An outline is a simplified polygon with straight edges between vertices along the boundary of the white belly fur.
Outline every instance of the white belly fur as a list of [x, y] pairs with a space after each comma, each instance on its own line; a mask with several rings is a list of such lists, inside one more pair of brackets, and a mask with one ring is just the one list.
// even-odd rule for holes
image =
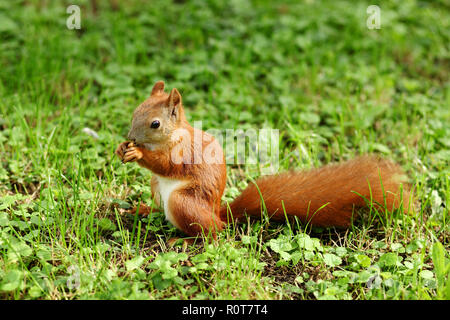
[[187, 182], [183, 180], [172, 179], [160, 176], [155, 174], [159, 185], [159, 191], [164, 209], [166, 219], [179, 229], [180, 229], [179, 225], [176, 222], [173, 215], [169, 208], [169, 199], [173, 191], [183, 186]]

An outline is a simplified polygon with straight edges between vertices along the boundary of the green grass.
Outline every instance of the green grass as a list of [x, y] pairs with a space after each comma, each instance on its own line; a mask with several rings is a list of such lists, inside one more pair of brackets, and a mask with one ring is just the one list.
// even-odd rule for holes
[[[369, 30], [366, 26], [368, 1], [176, 1], [170, 6], [167, 1], [99, 1], [97, 10], [90, 1], [73, 1], [81, 7], [81, 30], [67, 30], [65, 1], [0, 1], [0, 297], [4, 299], [428, 299], [450, 299], [449, 255], [450, 71], [450, 9], [448, 1], [382, 1], [380, 30]], [[183, 97], [189, 121], [203, 120], [204, 129], [255, 128], [269, 127], [280, 130], [280, 170], [303, 169], [352, 158], [360, 154], [373, 153], [395, 160], [407, 171], [420, 205], [414, 214], [406, 216], [396, 212], [366, 213], [348, 231], [306, 228], [300, 224], [268, 224], [264, 220], [232, 226], [220, 233], [216, 243], [168, 246], [169, 238], [184, 236], [166, 221], [160, 207], [147, 219], [128, 214], [126, 209], [141, 202], [151, 205], [150, 173], [134, 164], [124, 165], [113, 155], [117, 144], [125, 140], [134, 108], [148, 96], [156, 80], [164, 80], [168, 88], [178, 87]], [[225, 200], [232, 200], [249, 181], [259, 175], [258, 167], [229, 165]], [[82, 131], [87, 126], [99, 134], [98, 140]]]

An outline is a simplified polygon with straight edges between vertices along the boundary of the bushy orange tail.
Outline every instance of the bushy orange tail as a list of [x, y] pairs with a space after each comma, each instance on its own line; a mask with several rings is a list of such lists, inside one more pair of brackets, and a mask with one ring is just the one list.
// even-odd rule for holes
[[252, 182], [229, 206], [231, 211], [227, 211], [227, 206], [221, 207], [221, 218], [225, 221], [230, 218], [230, 213], [234, 219], [241, 219], [245, 212], [247, 215], [261, 217], [262, 198], [270, 218], [274, 220], [285, 220], [284, 209], [288, 216], [297, 216], [301, 221], [316, 226], [327, 227], [332, 226], [346, 228], [350, 226], [352, 220], [353, 208], [360, 208], [372, 203], [376, 206], [390, 210], [403, 206], [405, 212], [409, 207], [409, 188], [405, 181], [406, 177], [401, 168], [392, 162], [369, 156], [365, 156], [340, 164], [329, 165], [318, 169], [300, 172], [288, 172], [277, 175], [262, 177], [256, 181], [257, 188]]

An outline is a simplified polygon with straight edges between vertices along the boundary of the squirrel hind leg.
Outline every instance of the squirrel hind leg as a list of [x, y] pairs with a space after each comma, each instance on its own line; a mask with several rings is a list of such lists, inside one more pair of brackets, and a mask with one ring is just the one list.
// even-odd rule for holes
[[203, 200], [197, 198], [185, 190], [177, 190], [171, 194], [169, 202], [169, 209], [177, 227], [179, 229], [189, 236], [201, 236], [217, 238], [217, 232], [219, 232], [223, 229], [224, 225], [223, 221], [219, 217], [219, 208], [214, 207], [213, 205]]
[[137, 213], [137, 214], [142, 216], [146, 216], [150, 214], [154, 211], [155, 208], [151, 206], [148, 206], [142, 203], [140, 205], [130, 209], [129, 213], [133, 215]]

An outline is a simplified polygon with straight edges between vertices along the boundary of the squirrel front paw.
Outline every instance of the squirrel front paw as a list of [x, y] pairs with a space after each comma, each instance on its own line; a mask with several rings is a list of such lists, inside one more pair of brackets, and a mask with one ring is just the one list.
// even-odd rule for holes
[[137, 161], [143, 158], [143, 154], [139, 147], [136, 147], [131, 141], [128, 145], [127, 149], [125, 151], [122, 161], [124, 163], [130, 162]]
[[120, 159], [122, 162], [124, 157], [124, 156], [129, 144], [130, 144], [130, 141], [126, 141], [119, 144], [119, 145], [116, 150], [115, 153]]

